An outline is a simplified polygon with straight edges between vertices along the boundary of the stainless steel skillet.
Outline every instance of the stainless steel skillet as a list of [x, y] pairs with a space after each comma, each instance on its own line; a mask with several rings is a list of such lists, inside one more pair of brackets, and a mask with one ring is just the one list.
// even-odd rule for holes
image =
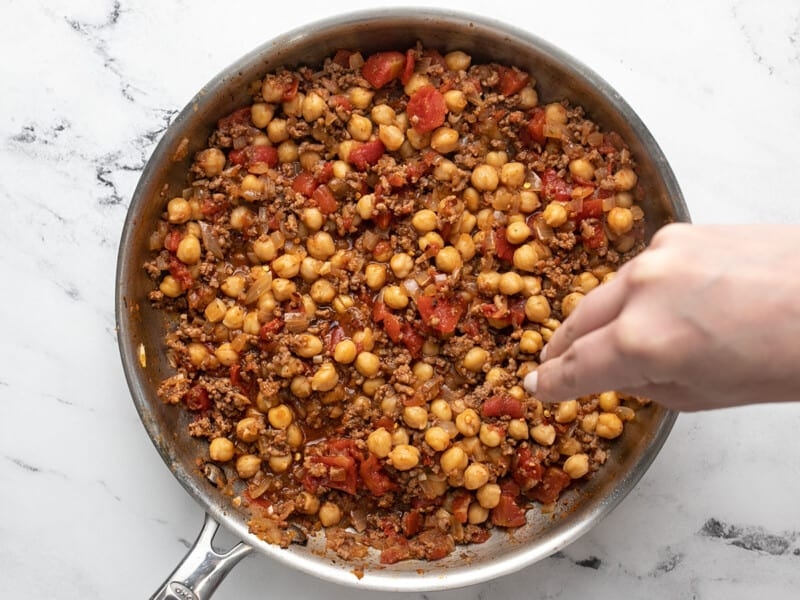
[[[141, 267], [148, 257], [148, 238], [164, 208], [164, 199], [179, 194], [191, 155], [204, 146], [215, 120], [247, 102], [247, 83], [280, 65], [317, 64], [340, 48], [361, 49], [365, 54], [383, 49], [406, 49], [418, 41], [444, 52], [459, 48], [477, 58], [517, 65], [533, 74], [543, 101], [566, 98], [585, 107], [594, 121], [617, 132], [629, 143], [640, 167], [640, 181], [646, 193], [644, 207], [649, 219], [648, 239], [663, 223], [690, 220], [688, 210], [669, 164], [649, 131], [625, 100], [592, 70], [533, 34], [486, 18], [450, 11], [411, 8], [355, 12], [312, 23], [262, 44], [217, 75], [196, 94], [167, 130], [146, 165], [131, 202], [120, 241], [116, 281], [116, 315], [120, 353], [129, 389], [146, 431], [168, 467], [208, 517], [196, 545], [154, 598], [209, 598], [220, 581], [239, 560], [254, 549], [269, 558], [331, 582], [366, 589], [404, 591], [430, 591], [471, 585], [513, 572], [555, 553], [591, 529], [631, 491], [659, 452], [677, 415], [656, 405], [646, 408], [615, 445], [611, 459], [593, 479], [565, 496], [567, 501], [551, 516], [529, 514], [529, 523], [512, 536], [497, 532], [486, 542], [433, 563], [407, 562], [382, 567], [375, 557], [367, 560], [362, 578], [353, 574], [356, 566], [324, 553], [324, 540], [317, 539], [285, 549], [267, 544], [248, 532], [246, 514], [234, 509], [226, 497], [195, 467], [195, 459], [206, 452], [205, 445], [184, 435], [186, 423], [180, 411], [161, 402], [155, 394], [159, 381], [172, 373], [161, 341], [169, 325], [163, 313], [152, 310], [146, 298], [152, 284]], [[210, 543], [219, 522], [244, 542], [223, 556], [213, 551]]]

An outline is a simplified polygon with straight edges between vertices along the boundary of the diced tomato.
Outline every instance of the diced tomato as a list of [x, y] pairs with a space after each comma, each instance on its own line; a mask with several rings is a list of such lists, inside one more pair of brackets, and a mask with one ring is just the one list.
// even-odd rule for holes
[[444, 123], [447, 109], [444, 97], [436, 88], [431, 85], [424, 85], [415, 91], [411, 96], [407, 104], [407, 111], [413, 129], [420, 133], [430, 132], [439, 127]]
[[348, 68], [349, 66], [350, 57], [352, 56], [353, 52], [349, 50], [341, 49], [337, 50], [332, 60], [336, 64], [343, 67]]
[[213, 217], [225, 211], [231, 202], [223, 194], [218, 194], [202, 199], [200, 209], [202, 214], [207, 217]]
[[211, 404], [208, 391], [204, 385], [196, 384], [187, 391], [183, 399], [188, 410], [195, 411], [203, 411], [209, 409]]
[[164, 241], [164, 246], [169, 252], [174, 253], [176, 252], [181, 241], [184, 235], [177, 229], [171, 229], [167, 235]]
[[339, 342], [344, 340], [347, 337], [344, 329], [340, 326], [337, 325], [330, 328], [327, 333], [326, 338], [328, 351], [332, 353], [335, 347]]
[[370, 166], [378, 162], [385, 152], [385, 147], [380, 138], [364, 143], [351, 151], [349, 155], [349, 161], [359, 170], [364, 171]]
[[476, 318], [469, 318], [459, 323], [459, 329], [465, 334], [472, 337], [480, 336], [480, 327]]
[[313, 191], [312, 197], [315, 201], [321, 213], [326, 214], [332, 214], [338, 210], [338, 203], [331, 190], [327, 185], [321, 185]]
[[228, 115], [218, 120], [218, 128], [224, 131], [235, 125], [246, 125], [250, 123], [251, 107], [247, 106], [248, 107], [243, 107], [234, 111]]
[[597, 249], [606, 245], [607, 239], [601, 222], [597, 219], [590, 218], [581, 222], [580, 229], [581, 237], [583, 246], [589, 249]]
[[242, 165], [248, 167], [258, 163], [262, 163], [266, 164], [270, 167], [275, 167], [278, 162], [278, 156], [276, 148], [271, 146], [259, 145], [258, 146], [250, 145], [238, 150], [231, 150], [228, 155], [230, 162], [236, 165]]
[[524, 415], [524, 408], [520, 400], [506, 394], [502, 394], [493, 396], [486, 400], [481, 408], [481, 412], [484, 417], [494, 417], [507, 416], [513, 418], [522, 418]]
[[390, 545], [384, 548], [381, 552], [379, 560], [381, 564], [394, 564], [400, 561], [411, 558], [411, 549], [407, 539], [400, 537], [395, 537]]
[[501, 527], [520, 527], [526, 523], [525, 512], [519, 505], [515, 496], [507, 494], [501, 493], [499, 503], [491, 511], [491, 521], [493, 525]]
[[464, 490], [459, 490], [454, 493], [452, 504], [452, 513], [458, 522], [463, 524], [467, 522], [469, 505], [472, 499], [472, 495]]
[[512, 463], [512, 474], [514, 481], [519, 485], [521, 490], [525, 492], [533, 488], [541, 481], [544, 473], [544, 469], [538, 456], [534, 455], [529, 447], [518, 448]]
[[389, 310], [383, 302], [378, 301], [373, 304], [373, 321], [382, 323], [387, 334], [394, 343], [400, 343], [402, 336], [402, 323], [400, 319]]
[[579, 223], [585, 219], [590, 218], [600, 218], [603, 214], [603, 199], [599, 198], [585, 198], [582, 202], [581, 210], [575, 216], [577, 222]]
[[556, 467], [548, 467], [544, 474], [541, 483], [532, 490], [530, 494], [534, 499], [544, 504], [548, 504], [557, 500], [562, 491], [570, 485], [571, 479], [564, 471]]
[[411, 78], [414, 72], [415, 66], [415, 55], [413, 49], [409, 49], [406, 53], [405, 58], [405, 62], [402, 73], [400, 77], [401, 83], [405, 86]]
[[315, 178], [320, 183], [326, 183], [332, 179], [333, 175], [333, 161], [326, 161], [322, 166], [319, 171]]
[[532, 113], [527, 125], [526, 130], [531, 139], [541, 145], [545, 144], [546, 140], [544, 133], [545, 117], [544, 110], [541, 108], [535, 108]]
[[348, 113], [352, 111], [353, 107], [352, 103], [349, 98], [343, 95], [335, 95], [332, 97], [332, 101], [337, 109], [340, 109]]
[[384, 86], [400, 76], [405, 66], [406, 58], [401, 52], [389, 51], [374, 54], [367, 58], [362, 68], [362, 76], [374, 87], [378, 89]]
[[545, 197], [549, 200], [555, 200], [565, 202], [571, 200], [571, 185], [558, 175], [554, 168], [548, 168], [542, 175], [543, 190]]
[[417, 309], [424, 324], [441, 335], [448, 335], [453, 333], [460, 320], [466, 311], [466, 306], [460, 298], [435, 296], [429, 296], [421, 295], [416, 298]]
[[379, 228], [384, 230], [388, 229], [391, 224], [392, 220], [392, 213], [388, 210], [379, 212], [371, 217]]
[[374, 496], [382, 496], [396, 488], [396, 485], [384, 469], [380, 459], [375, 455], [370, 453], [367, 459], [363, 461], [359, 467], [359, 473], [365, 485]]
[[292, 190], [301, 194], [307, 197], [311, 196], [318, 186], [318, 184], [313, 175], [307, 171], [301, 171], [294, 179], [292, 183]]
[[356, 462], [353, 457], [344, 455], [336, 455], [332, 456], [315, 456], [309, 457], [310, 462], [325, 465], [328, 473], [324, 476], [318, 477], [307, 475], [302, 483], [308, 492], [315, 493], [320, 486], [323, 486], [342, 491], [352, 495], [356, 495], [357, 487]]
[[529, 74], [522, 71], [514, 67], [499, 67], [499, 81], [500, 93], [507, 97], [516, 93], [523, 89], [528, 82], [530, 78]]
[[281, 99], [282, 102], [289, 102], [296, 97], [299, 86], [299, 81], [297, 78], [293, 78], [290, 84], [284, 87], [284, 90]]
[[169, 268], [170, 273], [175, 280], [177, 280], [181, 287], [184, 291], [191, 288], [194, 280], [187, 266], [175, 256], [171, 255], [170, 257]]
[[425, 342], [426, 338], [409, 323], [403, 323], [401, 329], [401, 340], [404, 346], [406, 347], [413, 358], [418, 358], [420, 355]]
[[512, 262], [514, 253], [518, 246], [508, 242], [506, 235], [506, 228], [501, 226], [494, 229], [493, 234], [493, 238], [496, 256], [500, 259], [508, 262]]
[[274, 334], [281, 330], [284, 324], [284, 320], [280, 318], [276, 318], [269, 321], [262, 326], [259, 331], [259, 337], [264, 340], [268, 339]]
[[526, 320], [525, 308], [526, 298], [518, 298], [509, 300], [508, 305], [508, 313], [509, 324], [518, 327]]
[[401, 525], [403, 534], [407, 539], [417, 534], [421, 529], [423, 522], [422, 516], [419, 510], [413, 509], [403, 514]]

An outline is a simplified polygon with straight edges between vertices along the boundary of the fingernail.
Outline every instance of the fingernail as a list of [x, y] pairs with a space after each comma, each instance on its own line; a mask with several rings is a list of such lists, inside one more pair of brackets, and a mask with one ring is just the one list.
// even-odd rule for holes
[[537, 390], [538, 384], [538, 371], [532, 371], [525, 376], [523, 383], [524, 386], [530, 393], [535, 394]]
[[543, 348], [542, 348], [540, 352], [539, 357], [540, 362], [544, 362], [546, 359], [547, 352], [548, 346], [546, 343]]

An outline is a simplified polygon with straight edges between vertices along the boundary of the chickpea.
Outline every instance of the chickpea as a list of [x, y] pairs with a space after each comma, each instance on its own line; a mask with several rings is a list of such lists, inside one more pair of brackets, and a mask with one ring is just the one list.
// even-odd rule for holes
[[531, 228], [523, 221], [517, 221], [509, 224], [506, 229], [506, 238], [508, 242], [515, 245], [524, 243], [531, 236]]
[[365, 268], [365, 282], [368, 287], [373, 290], [379, 290], [385, 283], [387, 278], [387, 274], [385, 265], [380, 263], [370, 263]]
[[391, 465], [396, 469], [400, 471], [406, 471], [418, 466], [420, 455], [417, 447], [407, 444], [398, 444], [389, 452], [388, 459]]
[[298, 275], [300, 270], [300, 264], [302, 259], [298, 256], [294, 254], [282, 254], [272, 261], [271, 266], [277, 276], [281, 278], [290, 279]]
[[297, 289], [296, 283], [290, 279], [282, 278], [277, 278], [272, 280], [271, 290], [274, 297], [278, 302], [282, 302], [288, 300], [296, 293]]
[[370, 378], [376, 376], [380, 370], [380, 360], [377, 355], [367, 351], [362, 351], [356, 356], [355, 363], [356, 370], [362, 375]]
[[464, 368], [472, 372], [481, 372], [489, 357], [489, 353], [485, 349], [478, 347], [473, 347], [464, 356], [462, 364]]
[[526, 422], [522, 419], [512, 419], [508, 425], [508, 435], [515, 440], [524, 440], [529, 438], [529, 430]]
[[524, 309], [526, 316], [530, 321], [542, 323], [549, 318], [551, 311], [548, 300], [544, 296], [538, 295], [530, 296], [526, 301]]
[[274, 242], [271, 238], [267, 237], [266, 239], [260, 239], [253, 242], [253, 251], [258, 259], [264, 262], [271, 262], [277, 255], [277, 248]]
[[414, 214], [412, 218], [412, 226], [420, 233], [426, 233], [435, 230], [437, 227], [437, 219], [436, 214], [433, 210], [427, 209], [421, 209]]
[[271, 456], [268, 460], [269, 468], [275, 473], [279, 474], [284, 472], [288, 470], [292, 463], [292, 454], [286, 454], [284, 455], [275, 455]]
[[220, 288], [225, 295], [231, 298], [237, 298], [244, 290], [246, 283], [245, 278], [240, 275], [233, 275], [226, 278], [221, 285]]
[[520, 351], [527, 354], [533, 354], [540, 351], [544, 344], [543, 338], [539, 332], [534, 330], [525, 330], [522, 335], [519, 344]]
[[226, 157], [224, 153], [217, 148], [210, 148], [200, 151], [196, 158], [197, 164], [207, 177], [214, 177], [222, 173], [226, 162]]
[[587, 454], [583, 453], [579, 453], [569, 456], [565, 461], [563, 467], [564, 472], [568, 474], [573, 479], [577, 479], [586, 475], [589, 470], [589, 458]]
[[597, 423], [599, 414], [595, 411], [584, 416], [581, 420], [580, 428], [585, 432], [590, 433], [594, 433], [596, 428]]
[[295, 354], [304, 358], [309, 358], [321, 354], [323, 349], [323, 343], [322, 339], [315, 335], [309, 334], [299, 334], [295, 339], [292, 348]]
[[327, 279], [319, 279], [312, 284], [309, 292], [312, 299], [319, 304], [328, 304], [332, 302], [336, 296], [337, 292], [333, 285]]
[[291, 423], [286, 430], [286, 438], [288, 445], [292, 448], [296, 449], [300, 447], [304, 443], [305, 439], [302, 429], [295, 423]]
[[445, 421], [452, 421], [452, 410], [449, 404], [446, 400], [440, 398], [435, 400], [431, 404], [431, 413], [438, 419]]
[[588, 294], [592, 290], [598, 286], [600, 282], [596, 275], [589, 271], [585, 271], [576, 276], [573, 282], [573, 287], [575, 290], [584, 294]]
[[234, 444], [229, 439], [222, 437], [211, 439], [209, 446], [209, 454], [212, 461], [219, 462], [226, 462], [231, 460], [234, 455]]
[[193, 265], [199, 262], [201, 257], [201, 248], [199, 239], [195, 236], [190, 234], [184, 236], [179, 243], [176, 253], [178, 259], [182, 262], [188, 265]]
[[565, 107], [558, 103], [552, 103], [545, 106], [545, 120], [548, 125], [565, 125], [567, 122], [567, 115]]
[[598, 417], [596, 428], [596, 434], [600, 437], [607, 439], [613, 439], [622, 434], [624, 425], [622, 421], [615, 413], [603, 412]]
[[380, 124], [378, 130], [378, 137], [384, 145], [388, 151], [397, 151], [402, 147], [406, 140], [406, 136], [400, 128], [393, 124]]
[[175, 197], [170, 200], [167, 205], [167, 213], [169, 222], [175, 224], [183, 224], [192, 218], [192, 209], [189, 201], [181, 197]]
[[309, 231], [317, 231], [324, 225], [325, 217], [317, 207], [308, 207], [303, 209], [301, 216], [301, 221]]
[[440, 465], [442, 469], [448, 476], [462, 472], [468, 466], [468, 456], [460, 446], [453, 446], [446, 450], [445, 450], [440, 459]]
[[386, 458], [389, 454], [392, 448], [392, 436], [385, 428], [381, 427], [370, 433], [367, 438], [367, 446], [368, 450], [379, 458]]
[[320, 272], [322, 268], [323, 262], [310, 256], [306, 256], [300, 261], [299, 274], [302, 279], [307, 282], [315, 282], [320, 276]]
[[320, 523], [323, 527], [329, 527], [337, 525], [341, 520], [342, 516], [342, 512], [339, 506], [330, 501], [326, 501], [319, 507], [318, 516]]
[[473, 502], [468, 506], [467, 517], [467, 522], [474, 525], [483, 523], [490, 517], [490, 511], [482, 506], [478, 503]]
[[541, 278], [533, 276], [523, 276], [525, 288], [523, 292], [526, 296], [539, 295], [541, 292]]
[[450, 436], [445, 429], [439, 426], [435, 426], [428, 429], [425, 433], [424, 438], [426, 442], [433, 450], [438, 452], [446, 450], [450, 444]]
[[183, 294], [183, 289], [180, 283], [175, 278], [170, 275], [166, 275], [162, 280], [159, 286], [159, 290], [166, 296], [172, 298], [176, 298]]
[[569, 400], [560, 402], [556, 410], [555, 417], [556, 422], [561, 423], [566, 423], [574, 421], [577, 418], [579, 406], [578, 401], [573, 399], [574, 400]]
[[397, 116], [395, 111], [388, 104], [378, 104], [371, 109], [370, 114], [372, 121], [380, 125], [390, 125], [394, 124]]
[[514, 267], [522, 271], [529, 272], [533, 272], [537, 270], [538, 264], [540, 258], [535, 248], [529, 244], [525, 244], [515, 249], [513, 254], [512, 261]]
[[630, 209], [616, 206], [610, 210], [606, 218], [609, 229], [616, 235], [621, 235], [630, 231], [633, 226], [633, 215]]
[[620, 404], [620, 399], [618, 393], [615, 391], [606, 391], [598, 395], [598, 405], [600, 409], [606, 412], [614, 412]]
[[500, 168], [508, 162], [508, 154], [504, 151], [495, 151], [497, 150], [487, 152], [485, 160], [488, 165], [495, 167]]
[[465, 469], [464, 476], [464, 487], [469, 490], [477, 490], [486, 484], [491, 476], [488, 468], [484, 464], [480, 463], [474, 462]]
[[302, 116], [305, 121], [311, 123], [323, 116], [326, 110], [326, 104], [324, 99], [316, 93], [312, 91], [307, 94], [303, 100], [302, 107]]
[[378, 378], [374, 377], [372, 378], [368, 378], [362, 385], [362, 390], [364, 394], [370, 397], [374, 397], [378, 390], [382, 388], [386, 383], [383, 378]]
[[356, 206], [356, 211], [362, 219], [366, 220], [371, 218], [374, 212], [375, 200], [374, 194], [364, 194], [358, 199]]
[[584, 298], [584, 294], [577, 292], [571, 292], [564, 297], [562, 301], [562, 313], [565, 318], [570, 315], [578, 305], [580, 301]]
[[290, 390], [294, 396], [302, 399], [307, 398], [312, 394], [311, 382], [307, 377], [299, 375], [293, 378], [290, 384]]
[[542, 214], [545, 223], [551, 227], [556, 228], [566, 223], [568, 216], [567, 210], [562, 203], [553, 201], [549, 203], [545, 208]]
[[223, 318], [222, 323], [230, 330], [237, 330], [242, 328], [244, 322], [245, 314], [244, 309], [238, 305], [234, 305], [227, 310]]
[[477, 435], [479, 433], [481, 425], [481, 419], [475, 410], [471, 408], [467, 408], [456, 416], [455, 423], [456, 423], [456, 427], [461, 434], [468, 437]]
[[476, 282], [479, 290], [485, 293], [495, 293], [499, 291], [500, 274], [496, 272], [482, 272], [478, 274]]
[[468, 101], [463, 91], [459, 90], [448, 90], [444, 95], [445, 103], [448, 110], [449, 111], [456, 114], [460, 113], [468, 106]]
[[295, 506], [296, 510], [302, 514], [313, 515], [317, 513], [320, 507], [320, 501], [318, 497], [306, 491], [302, 491], [296, 498]]
[[[501, 427], [487, 423], [482, 423], [480, 427], [479, 436], [481, 443], [488, 448], [494, 448], [499, 446], [505, 438], [505, 435]], [[527, 427], [525, 427], [526, 431], [527, 433]]]
[[390, 267], [396, 277], [402, 279], [407, 277], [412, 271], [414, 267], [414, 260], [408, 253], [397, 253], [392, 256], [389, 262]]
[[594, 177], [594, 168], [590, 161], [584, 158], [579, 158], [571, 161], [568, 166], [570, 173], [574, 176], [586, 181], [591, 181]]
[[406, 406], [403, 410], [402, 418], [406, 425], [407, 425], [413, 429], [421, 430], [426, 428], [428, 419], [428, 411], [422, 406]]
[[629, 192], [618, 192], [615, 196], [615, 206], [623, 208], [630, 208], [634, 205], [634, 200], [633, 195]]
[[385, 288], [383, 294], [383, 300], [386, 305], [394, 309], [403, 309], [409, 304], [409, 298], [404, 288], [396, 285], [390, 285]]
[[429, 380], [433, 377], [434, 373], [434, 369], [431, 365], [421, 361], [417, 361], [412, 367], [412, 371], [414, 375], [419, 382], [424, 382]]
[[441, 271], [447, 273], [452, 273], [463, 266], [463, 261], [461, 253], [454, 246], [446, 246], [437, 253], [435, 260], [437, 268]]
[[499, 184], [499, 176], [497, 170], [493, 165], [483, 164], [474, 168], [471, 175], [470, 180], [473, 186], [479, 191], [491, 192], [496, 190]]
[[613, 177], [615, 190], [617, 191], [626, 192], [631, 190], [635, 187], [638, 180], [638, 177], [632, 169], [626, 167], [621, 169], [614, 173]]
[[363, 350], [371, 351], [374, 347], [374, 335], [371, 328], [368, 327], [353, 333], [352, 340], [356, 346], [360, 346]]
[[401, 445], [405, 444], [409, 444], [410, 438], [408, 433], [406, 429], [402, 427], [397, 427], [392, 433], [392, 442], [393, 446]]
[[354, 140], [365, 142], [369, 140], [372, 134], [373, 126], [372, 122], [369, 118], [353, 113], [350, 118], [347, 125], [347, 129]]
[[501, 385], [505, 377], [505, 372], [503, 368], [496, 367], [492, 367], [486, 374], [485, 381], [489, 384], [494, 386]]
[[449, 127], [440, 127], [433, 132], [431, 138], [430, 145], [432, 149], [441, 154], [448, 154], [458, 149], [460, 140], [458, 131]]
[[476, 498], [480, 506], [489, 509], [495, 508], [500, 503], [501, 490], [499, 485], [495, 483], [486, 483], [476, 491]]
[[313, 257], [322, 260], [326, 260], [332, 256], [333, 256], [336, 251], [335, 244], [331, 235], [324, 231], [318, 231], [306, 241], [306, 246], [309, 254]]
[[528, 110], [537, 106], [539, 100], [537, 91], [530, 85], [526, 85], [519, 93], [518, 106], [524, 110]]
[[334, 348], [333, 356], [335, 361], [341, 364], [350, 364], [355, 360], [357, 352], [356, 344], [351, 339], [346, 339], [338, 342]]
[[555, 442], [556, 434], [555, 428], [551, 425], [547, 424], [540, 424], [532, 427], [530, 430], [531, 437], [539, 444], [543, 446], [550, 446]]
[[234, 349], [230, 343], [226, 342], [220, 345], [215, 351], [215, 357], [223, 366], [231, 366], [238, 362], [239, 356], [238, 352]]
[[252, 454], [243, 454], [236, 461], [236, 470], [239, 477], [243, 479], [247, 479], [253, 477], [259, 470], [261, 466], [261, 458]]
[[500, 175], [500, 182], [510, 188], [519, 188], [525, 183], [526, 168], [524, 164], [519, 162], [507, 162], [501, 166]]
[[471, 56], [462, 51], [457, 51], [448, 52], [444, 57], [445, 64], [448, 69], [454, 71], [466, 71], [471, 66]]
[[328, 362], [322, 364], [318, 370], [311, 376], [311, 390], [324, 392], [329, 391], [335, 387], [339, 381], [339, 375], [334, 365]]
[[499, 283], [499, 291], [505, 295], [514, 295], [520, 293], [524, 288], [524, 282], [519, 274], [514, 271], [508, 271], [501, 275]]

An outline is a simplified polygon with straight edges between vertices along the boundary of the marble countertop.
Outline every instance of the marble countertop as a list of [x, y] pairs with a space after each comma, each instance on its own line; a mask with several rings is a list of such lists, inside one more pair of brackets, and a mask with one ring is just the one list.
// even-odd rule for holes
[[[8, 598], [148, 598], [184, 554], [202, 524], [203, 513], [167, 470], [143, 429], [129, 396], [118, 355], [113, 308], [115, 262], [120, 232], [136, 180], [165, 127], [202, 84], [246, 51], [283, 31], [340, 11], [328, 2], [307, 0], [299, 10], [246, 1], [223, 2], [131, 0], [34, 1], [6, 1], [0, 21], [0, 115], [0, 277], [5, 289], [0, 322], [0, 596]], [[424, 594], [378, 594], [339, 587], [287, 569], [258, 554], [246, 558], [220, 587], [214, 598], [428, 598], [432, 600], [498, 598], [789, 599], [800, 594], [800, 405], [770, 405], [680, 416], [660, 455], [632, 493], [593, 530], [558, 554], [514, 574], [462, 590]], [[679, 180], [695, 222], [800, 222], [797, 141], [800, 127], [800, 8], [795, 0], [632, 1], [540, 3], [495, 14], [491, 3], [462, 0], [458, 8], [524, 27], [564, 49], [603, 76], [624, 96], [659, 141]], [[351, 4], [352, 9], [393, 5], [374, 1]]]

